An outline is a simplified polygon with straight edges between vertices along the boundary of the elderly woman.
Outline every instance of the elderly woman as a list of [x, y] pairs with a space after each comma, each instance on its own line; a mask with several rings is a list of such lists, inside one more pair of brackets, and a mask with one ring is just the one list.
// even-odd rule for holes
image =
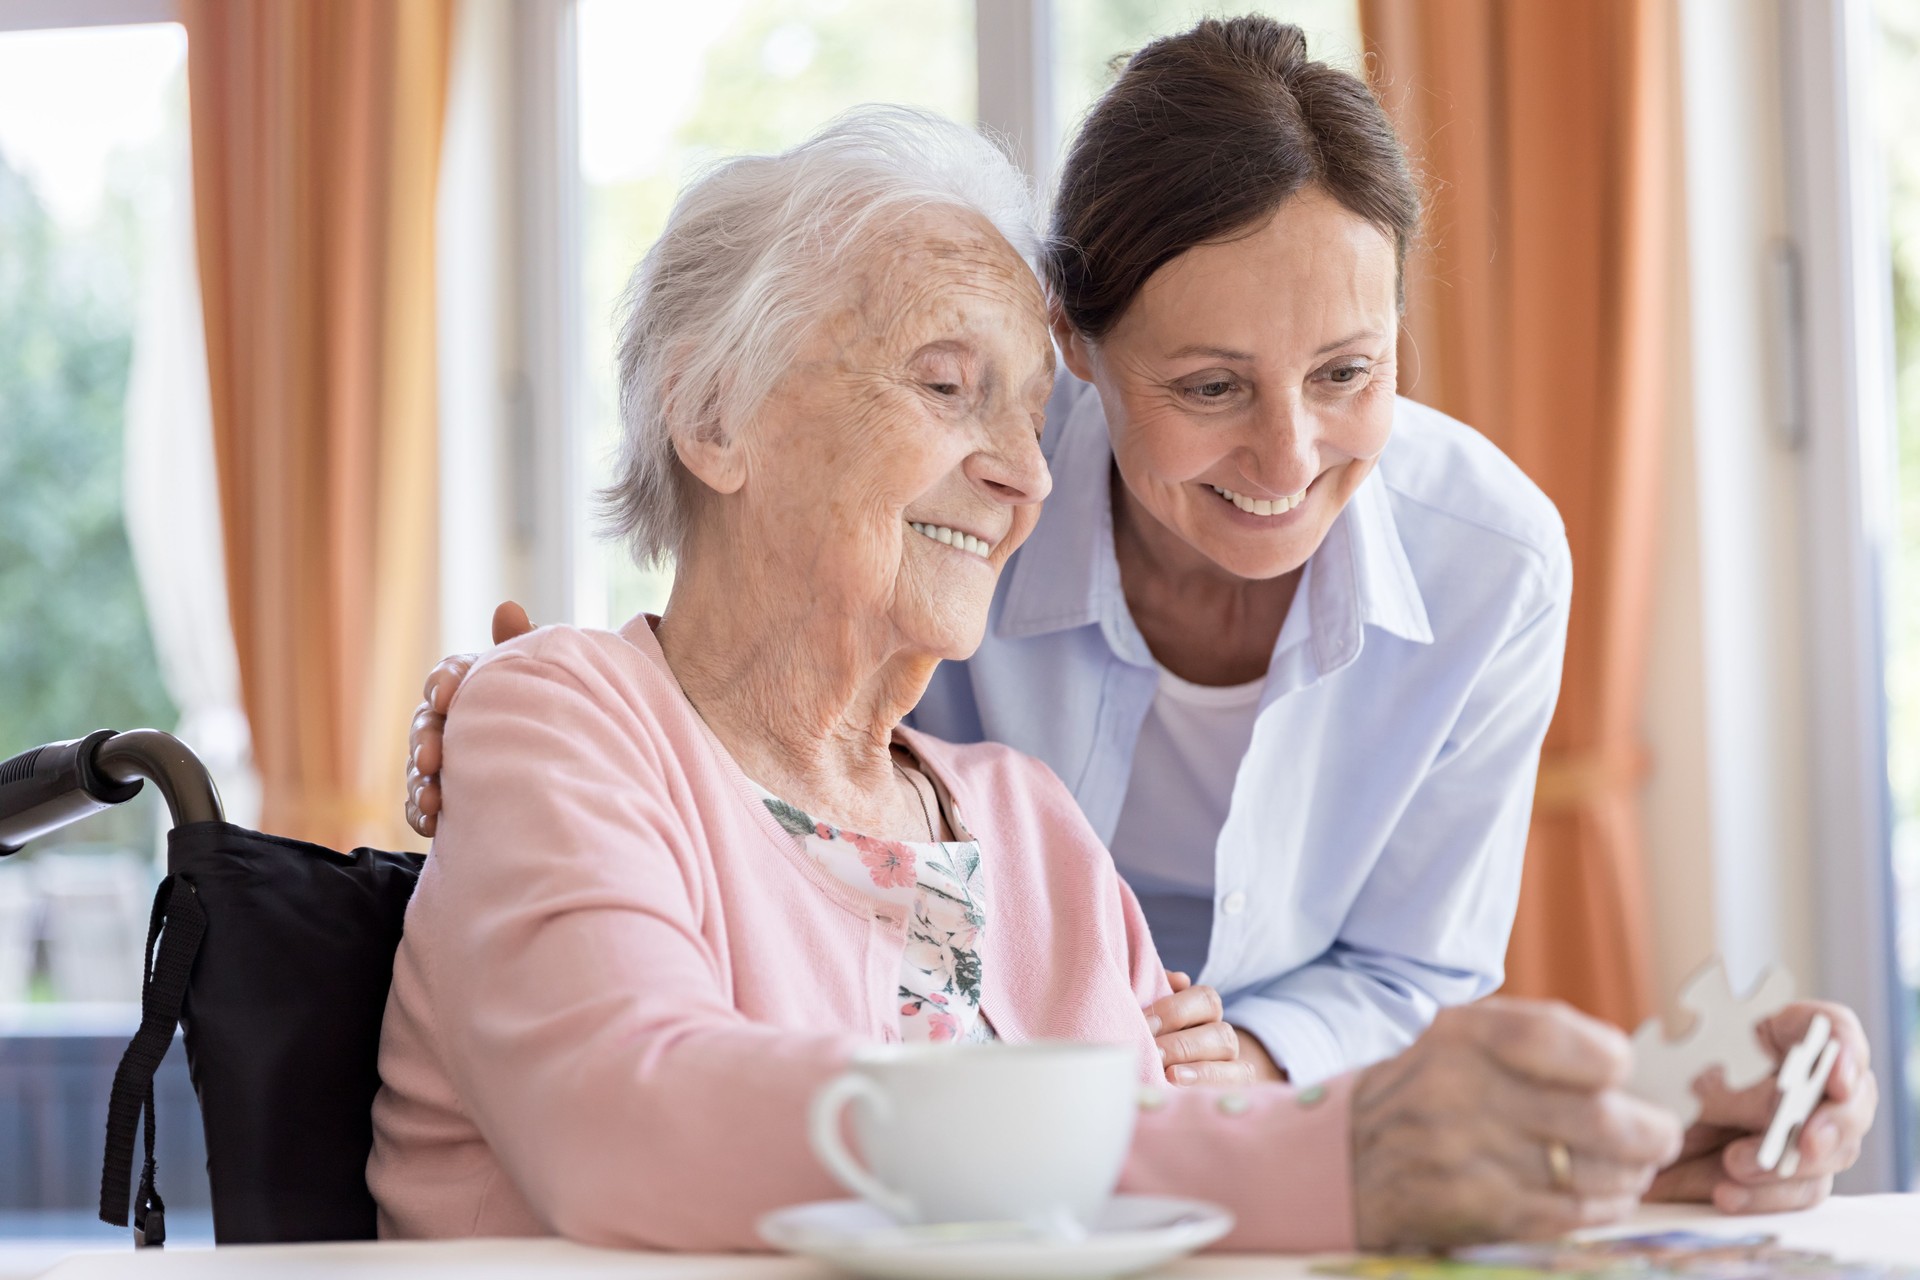
[[[407, 918], [385, 1023], [370, 1180], [388, 1235], [561, 1233], [592, 1242], [662, 1248], [752, 1248], [751, 1222], [769, 1208], [835, 1194], [804, 1140], [807, 1101], [862, 1045], [892, 1040], [1071, 1039], [1132, 1044], [1149, 1079], [1162, 1061], [1139, 1008], [1170, 991], [1136, 905], [1066, 787], [1041, 763], [998, 745], [953, 746], [900, 726], [939, 664], [979, 645], [1001, 569], [1033, 528], [1050, 483], [1038, 443], [1053, 364], [1020, 178], [993, 149], [963, 128], [899, 110], [848, 117], [791, 153], [735, 160], [690, 188], [636, 277], [619, 356], [631, 465], [620, 508], [640, 554], [673, 553], [680, 568], [665, 616], [637, 618], [617, 635], [550, 627], [487, 654], [463, 683], [449, 728], [441, 831]], [[1234, 1246], [1286, 1250], [1418, 1244], [1560, 1230], [1620, 1216], [1682, 1144], [1671, 1117], [1619, 1091], [1630, 1055], [1618, 1033], [1557, 1007], [1497, 1001], [1449, 1013], [1396, 1059], [1310, 1089], [1256, 1084], [1228, 1107], [1209, 1089], [1174, 1090], [1141, 1117], [1122, 1187], [1205, 1196], [1239, 1211]]]

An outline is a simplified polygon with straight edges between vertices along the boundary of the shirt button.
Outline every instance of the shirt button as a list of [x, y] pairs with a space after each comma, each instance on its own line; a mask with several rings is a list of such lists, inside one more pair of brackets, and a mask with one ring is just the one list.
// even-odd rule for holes
[[1154, 1112], [1163, 1109], [1167, 1104], [1166, 1090], [1158, 1088], [1149, 1087], [1141, 1090], [1138, 1099], [1138, 1106], [1141, 1111]]
[[1303, 1109], [1310, 1109], [1316, 1106], [1326, 1098], [1326, 1091], [1324, 1086], [1316, 1084], [1303, 1090], [1296, 1095], [1296, 1104]]
[[1246, 1113], [1252, 1106], [1251, 1100], [1245, 1095], [1238, 1093], [1226, 1093], [1221, 1095], [1216, 1104], [1219, 1111], [1224, 1115], [1235, 1116]]
[[1247, 897], [1243, 891], [1236, 890], [1229, 893], [1222, 899], [1221, 908], [1225, 915], [1238, 915], [1244, 910], [1247, 904]]

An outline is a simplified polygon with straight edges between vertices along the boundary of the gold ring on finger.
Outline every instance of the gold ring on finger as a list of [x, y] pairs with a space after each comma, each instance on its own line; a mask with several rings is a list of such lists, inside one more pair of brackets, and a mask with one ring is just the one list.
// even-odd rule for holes
[[1555, 1139], [1547, 1142], [1545, 1147], [1551, 1186], [1557, 1192], [1566, 1193], [1573, 1189], [1572, 1154], [1565, 1142]]

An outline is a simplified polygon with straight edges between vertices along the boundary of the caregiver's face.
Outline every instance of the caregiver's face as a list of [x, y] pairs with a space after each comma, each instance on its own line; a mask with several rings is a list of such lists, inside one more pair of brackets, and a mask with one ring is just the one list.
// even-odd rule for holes
[[1156, 271], [1107, 336], [1092, 347], [1069, 336], [1065, 344], [1070, 364], [1100, 387], [1119, 475], [1136, 505], [1187, 544], [1236, 577], [1267, 580], [1303, 566], [1387, 444], [1394, 402], [1397, 317], [1394, 247], [1386, 235], [1315, 187], [1288, 200], [1264, 226], [1234, 240], [1193, 247]]
[[932, 209], [918, 212], [882, 235], [847, 277], [841, 306], [825, 315], [751, 430], [752, 471], [762, 480], [751, 511], [765, 554], [781, 557], [818, 603], [821, 625], [892, 629], [885, 641], [943, 658], [967, 657], [978, 645], [1000, 569], [1032, 529], [1051, 483], [1038, 444], [1054, 361], [1042, 292], [1030, 268], [990, 225], [963, 211]]

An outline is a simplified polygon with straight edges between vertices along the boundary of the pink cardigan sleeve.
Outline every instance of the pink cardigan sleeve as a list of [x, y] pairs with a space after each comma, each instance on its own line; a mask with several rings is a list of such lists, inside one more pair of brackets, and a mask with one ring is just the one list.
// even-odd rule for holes
[[478, 667], [462, 688], [448, 727], [445, 818], [426, 889], [437, 898], [421, 951], [436, 1033], [461, 1102], [535, 1213], [555, 1232], [592, 1244], [688, 1250], [755, 1248], [752, 1222], [773, 1207], [842, 1194], [810, 1153], [804, 1128], [808, 1101], [847, 1061], [858, 1039], [761, 1025], [746, 1020], [727, 999], [723, 965], [699, 927], [702, 867], [671, 797], [668, 763], [616, 725], [586, 663], [559, 664], [509, 651]]
[[[1231, 1208], [1237, 1217], [1236, 1228], [1217, 1249], [1293, 1253], [1348, 1251], [1354, 1247], [1349, 1106], [1353, 1077], [1345, 1076], [1305, 1090], [1269, 1083], [1242, 1089], [1161, 1087], [1144, 1095], [1133, 1146], [1120, 1183], [1123, 1192], [1202, 1198]], [[1137, 899], [1116, 872], [1113, 876], [1125, 918], [1134, 990], [1144, 1005], [1169, 989]]]

